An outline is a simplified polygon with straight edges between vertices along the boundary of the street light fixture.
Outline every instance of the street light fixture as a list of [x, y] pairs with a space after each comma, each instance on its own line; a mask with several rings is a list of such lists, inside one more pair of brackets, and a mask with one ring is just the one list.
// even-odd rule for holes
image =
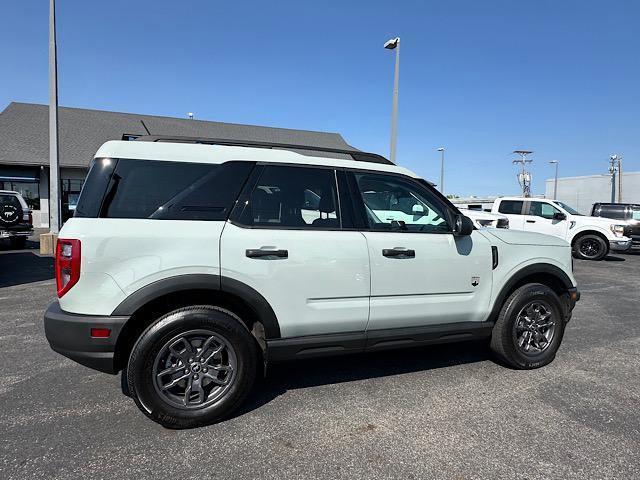
[[399, 74], [400, 48], [400, 38], [396, 37], [388, 40], [384, 45], [384, 48], [390, 50], [396, 50], [394, 78], [393, 100], [391, 126], [390, 157], [391, 162], [396, 163], [396, 152], [397, 130], [398, 102]]
[[440, 186], [440, 191], [444, 196], [444, 164], [445, 148], [441, 147], [436, 150], [440, 152], [441, 152], [441, 168], [440, 179], [440, 183], [439, 188]]
[[553, 160], [548, 163], [553, 164], [555, 164], [555, 171], [554, 188], [553, 199], [557, 201], [557, 195], [558, 175], [558, 167], [559, 161], [555, 160]]

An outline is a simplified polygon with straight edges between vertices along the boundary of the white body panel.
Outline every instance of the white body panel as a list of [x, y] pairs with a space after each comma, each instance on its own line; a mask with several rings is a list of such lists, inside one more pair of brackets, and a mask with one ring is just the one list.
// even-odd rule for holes
[[[370, 330], [470, 321], [483, 321], [488, 314], [492, 280], [490, 243], [475, 230], [471, 236], [457, 238], [450, 234], [432, 234], [389, 232], [364, 232], [368, 244], [371, 263], [371, 309], [369, 325]], [[382, 250], [395, 248], [415, 249], [415, 258], [390, 258], [383, 256]], [[471, 285], [475, 276], [480, 281], [477, 286]]]
[[571, 243], [578, 234], [588, 231], [594, 231], [600, 233], [610, 241], [630, 241], [628, 237], [615, 235], [611, 229], [611, 225], [624, 225], [625, 221], [597, 217], [572, 214], [557, 203], [546, 199], [515, 197], [505, 197], [496, 199], [492, 208], [492, 213], [498, 213], [501, 201], [510, 200], [529, 202], [540, 202], [548, 204], [566, 215], [566, 220], [557, 220], [531, 215], [517, 215], [505, 214], [509, 219], [511, 229], [522, 230], [556, 236]]
[[71, 290], [60, 299], [61, 308], [68, 312], [104, 315], [110, 315], [121, 301], [137, 290], [155, 281], [174, 276], [193, 273], [220, 275], [219, 252], [219, 239], [225, 222], [133, 219], [85, 218], [73, 218], [66, 222], [60, 233], [60, 238], [73, 238], [81, 240], [81, 279]]
[[[229, 223], [225, 227], [221, 241], [222, 275], [243, 282], [258, 291], [270, 304], [277, 316], [282, 337], [287, 337], [344, 332], [364, 331], [369, 315], [370, 274], [366, 240], [361, 233], [350, 231], [321, 231], [251, 228], [242, 228]], [[288, 250], [288, 258], [269, 259], [263, 258], [247, 258], [246, 249], [258, 249], [262, 247]]]

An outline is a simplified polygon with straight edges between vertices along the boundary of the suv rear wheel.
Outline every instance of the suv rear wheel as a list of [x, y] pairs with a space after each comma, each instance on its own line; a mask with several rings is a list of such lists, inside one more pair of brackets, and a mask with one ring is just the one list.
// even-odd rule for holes
[[519, 288], [509, 296], [502, 308], [493, 329], [490, 345], [492, 350], [499, 359], [510, 366], [519, 369], [528, 369], [539, 368], [552, 362], [561, 343], [563, 337], [565, 325], [560, 299], [553, 290], [543, 284], [531, 283]]
[[214, 306], [194, 306], [180, 309], [163, 316], [144, 331], [133, 348], [127, 368], [127, 383], [132, 397], [142, 412], [153, 420], [169, 428], [186, 428], [210, 424], [225, 418], [241, 404], [254, 385], [258, 364], [258, 352], [255, 341], [239, 318], [229, 311]]

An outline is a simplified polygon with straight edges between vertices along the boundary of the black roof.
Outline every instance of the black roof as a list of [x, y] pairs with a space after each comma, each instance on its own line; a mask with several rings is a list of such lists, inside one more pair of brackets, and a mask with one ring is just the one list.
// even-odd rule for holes
[[[360, 152], [348, 144], [340, 134], [198, 120], [64, 107], [59, 107], [59, 139], [60, 165], [64, 167], [86, 167], [99, 147], [108, 140], [122, 140], [124, 135], [142, 136], [146, 135], [204, 137], [234, 141], [309, 146], [319, 149]], [[11, 102], [0, 114], [0, 165], [47, 165], [49, 156], [48, 131], [48, 105]], [[334, 152], [322, 156], [350, 158], [342, 153]]]

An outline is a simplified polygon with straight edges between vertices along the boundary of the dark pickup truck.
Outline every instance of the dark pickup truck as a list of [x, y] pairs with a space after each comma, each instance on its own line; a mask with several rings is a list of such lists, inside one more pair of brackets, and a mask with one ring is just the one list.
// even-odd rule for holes
[[623, 220], [629, 225], [625, 230], [625, 236], [632, 238], [632, 248], [640, 248], [640, 204], [622, 203], [595, 203], [592, 208], [591, 215], [621, 220]]

